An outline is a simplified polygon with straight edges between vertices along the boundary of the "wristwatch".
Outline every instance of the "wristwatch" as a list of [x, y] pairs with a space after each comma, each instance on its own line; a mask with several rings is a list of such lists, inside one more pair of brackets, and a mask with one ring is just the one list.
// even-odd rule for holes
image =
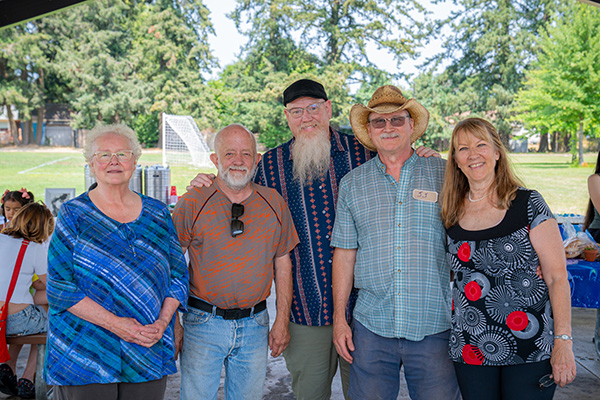
[[573, 341], [573, 337], [566, 334], [561, 334], [563, 335], [556, 335], [555, 334], [554, 339], [569, 340]]

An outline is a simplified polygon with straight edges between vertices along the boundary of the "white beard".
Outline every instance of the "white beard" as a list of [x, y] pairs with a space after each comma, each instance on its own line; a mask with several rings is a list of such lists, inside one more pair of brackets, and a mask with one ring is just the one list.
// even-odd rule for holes
[[[230, 189], [235, 190], [240, 190], [246, 187], [252, 179], [255, 173], [256, 169], [256, 163], [251, 170], [249, 171], [247, 167], [243, 166], [231, 166], [226, 169], [224, 169], [219, 159], [218, 161], [218, 173], [223, 181]], [[244, 171], [247, 173], [242, 176], [235, 176], [229, 172], [233, 170], [240, 171]]]
[[293, 172], [294, 178], [298, 180], [301, 186], [306, 186], [311, 185], [312, 181], [322, 176], [328, 170], [330, 162], [330, 157], [331, 144], [329, 138], [329, 130], [324, 132], [320, 132], [316, 135], [312, 136], [304, 136], [300, 135], [296, 138], [292, 149], [293, 165]]

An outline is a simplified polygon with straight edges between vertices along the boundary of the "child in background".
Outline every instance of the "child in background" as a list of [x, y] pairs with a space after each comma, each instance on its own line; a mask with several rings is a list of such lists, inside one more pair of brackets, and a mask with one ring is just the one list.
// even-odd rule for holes
[[34, 201], [34, 197], [33, 193], [28, 191], [24, 187], [19, 190], [15, 191], [10, 191], [7, 189], [2, 196], [0, 201], [1, 205], [2, 215], [4, 218], [4, 223], [0, 225], [0, 233], [4, 228], [13, 217], [16, 212], [23, 206]]
[[[6, 294], [15, 263], [22, 241], [26, 239], [31, 241], [25, 253], [13, 295], [8, 306], [8, 315], [6, 329], [6, 335], [26, 335], [47, 332], [47, 306], [34, 305], [34, 299], [29, 290], [31, 280], [34, 273], [38, 274], [40, 282], [45, 285], [47, 269], [47, 246], [43, 245], [54, 229], [54, 219], [50, 211], [45, 205], [38, 203], [30, 203], [22, 207], [15, 215], [0, 235], [0, 257], [4, 262], [0, 264], [0, 298], [2, 305], [6, 299]], [[18, 354], [22, 346], [16, 345], [11, 345], [9, 351], [11, 359], [4, 364], [0, 365], [0, 392], [7, 394], [16, 395], [25, 399], [35, 398], [35, 388], [33, 383], [37, 358], [37, 346], [32, 345], [26, 367], [21, 379], [17, 380], [15, 373]]]
[[[0, 201], [1, 205], [2, 215], [4, 218], [4, 223], [0, 225], [0, 234], [6, 225], [7, 227], [9, 221], [13, 218], [17, 211], [26, 204], [34, 202], [34, 194], [25, 188], [21, 188], [20, 190], [13, 191], [5, 190]], [[47, 304], [47, 298], [45, 298], [45, 285], [39, 281], [37, 275], [34, 274], [32, 285], [32, 288], [41, 292], [35, 297], [42, 302], [35, 304]]]
[[[8, 225], [9, 221], [13, 219], [15, 214], [25, 205], [34, 202], [34, 195], [25, 188], [19, 190], [13, 191], [6, 190], [2, 196], [0, 201], [1, 205], [1, 213], [5, 222], [0, 224], [0, 234]], [[34, 304], [41, 305], [47, 309], [48, 303], [46, 292], [46, 285], [39, 278], [37, 274], [34, 273], [30, 290], [34, 299]], [[10, 378], [4, 376], [6, 372], [0, 368], [0, 392], [7, 394], [17, 394], [16, 386], [11, 385], [9, 390], [2, 382], [3, 378], [10, 380]], [[9, 345], [9, 352], [16, 362], [23, 345]], [[16, 376], [15, 383], [16, 385]]]

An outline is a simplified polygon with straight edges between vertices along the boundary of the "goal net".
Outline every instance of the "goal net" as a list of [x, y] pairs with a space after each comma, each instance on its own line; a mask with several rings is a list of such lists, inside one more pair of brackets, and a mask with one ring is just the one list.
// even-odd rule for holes
[[162, 130], [163, 140], [163, 165], [167, 166], [179, 165], [199, 167], [212, 167], [213, 165], [209, 158], [211, 152], [202, 134], [199, 130], [194, 120], [191, 116], [170, 115], [163, 112]]

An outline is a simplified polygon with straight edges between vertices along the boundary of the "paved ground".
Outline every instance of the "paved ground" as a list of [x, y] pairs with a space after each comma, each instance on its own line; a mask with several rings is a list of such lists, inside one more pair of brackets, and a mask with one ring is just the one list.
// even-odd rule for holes
[[[597, 400], [600, 396], [600, 359], [596, 353], [592, 341], [596, 318], [596, 310], [588, 309], [573, 308], [573, 334], [575, 342], [575, 352], [577, 361], [578, 375], [575, 381], [570, 385], [564, 388], [558, 388], [554, 397], [555, 400]], [[276, 360], [270, 357], [263, 399], [280, 400], [295, 399], [291, 390], [291, 381], [283, 359], [279, 356]], [[178, 374], [170, 378], [166, 400], [178, 400], [178, 390], [179, 378]], [[334, 379], [332, 394], [331, 400], [343, 400], [339, 374]], [[406, 400], [410, 399], [404, 380], [397, 400]], [[274, 316], [274, 303], [270, 303], [269, 307], [270, 313]], [[223, 399], [222, 389], [219, 394], [219, 400]]]
[[[600, 359], [596, 353], [592, 339], [595, 326], [596, 310], [573, 308], [573, 334], [575, 341], [575, 350], [577, 361], [578, 375], [575, 381], [567, 387], [558, 389], [555, 396], [555, 400], [598, 400], [600, 391]], [[264, 392], [264, 399], [273, 400], [281, 400], [294, 399], [291, 389], [291, 381], [282, 356], [275, 359], [270, 358]], [[178, 373], [169, 377], [165, 400], [175, 400], [179, 398], [179, 385], [180, 377]], [[343, 400], [339, 375], [335, 376], [331, 400]], [[18, 369], [23, 369], [28, 351], [27, 345], [19, 358]], [[409, 398], [405, 383], [403, 382], [398, 400], [404, 400]], [[275, 313], [274, 300], [269, 298], [269, 309], [272, 317]], [[220, 389], [218, 400], [223, 399], [222, 389]], [[0, 394], [0, 400], [7, 397]], [[17, 399], [15, 396], [9, 399]]]

